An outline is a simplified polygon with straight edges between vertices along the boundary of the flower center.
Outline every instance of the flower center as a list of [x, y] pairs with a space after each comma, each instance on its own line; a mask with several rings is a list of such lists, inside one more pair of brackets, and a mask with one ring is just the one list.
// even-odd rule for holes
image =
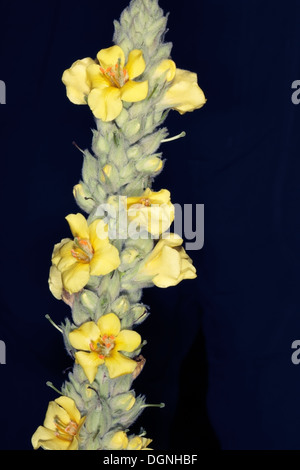
[[73, 438], [77, 433], [78, 429], [78, 424], [71, 420], [65, 427], [65, 425], [57, 416], [54, 418], [54, 422], [56, 429], [55, 434], [59, 439], [66, 440], [72, 442]]
[[147, 207], [150, 207], [151, 206], [151, 202], [150, 202], [149, 198], [142, 197], [139, 201], [139, 203]]
[[109, 335], [104, 335], [99, 337], [97, 341], [91, 341], [90, 346], [91, 351], [96, 352], [98, 355], [100, 359], [105, 359], [104, 358], [109, 356], [111, 351], [115, 346], [115, 336], [113, 335], [107, 336]]
[[82, 263], [89, 263], [94, 255], [94, 251], [92, 246], [89, 240], [87, 239], [83, 239], [77, 236], [74, 240], [74, 247], [71, 251], [72, 256]]
[[129, 80], [129, 76], [127, 70], [121, 66], [121, 59], [118, 59], [118, 62], [113, 66], [111, 66], [106, 69], [100, 66], [100, 70], [103, 75], [110, 81], [111, 85], [115, 87], [120, 88]]

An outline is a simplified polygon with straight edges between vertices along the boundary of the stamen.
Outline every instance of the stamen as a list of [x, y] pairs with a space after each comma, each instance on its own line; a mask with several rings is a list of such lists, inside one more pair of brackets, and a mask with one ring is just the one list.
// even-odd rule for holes
[[102, 66], [98, 67], [100, 68], [100, 72], [110, 81], [111, 85], [115, 87], [120, 88], [128, 81], [129, 77], [128, 73], [126, 69], [122, 67], [121, 63], [121, 59], [119, 58], [117, 63], [113, 66], [109, 66], [106, 70]]
[[71, 249], [71, 253], [74, 258], [83, 263], [89, 263], [92, 258], [94, 254], [94, 251], [92, 246], [89, 240], [80, 238], [81, 237], [75, 237], [74, 242], [75, 248]]
[[141, 198], [139, 202], [144, 205], [144, 206], [149, 207], [151, 206], [151, 202], [150, 202], [149, 198]]

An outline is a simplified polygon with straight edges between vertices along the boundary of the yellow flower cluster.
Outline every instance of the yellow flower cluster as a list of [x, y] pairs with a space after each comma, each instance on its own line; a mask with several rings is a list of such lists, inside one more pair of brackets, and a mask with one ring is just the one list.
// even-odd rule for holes
[[[142, 51], [134, 48], [130, 53], [125, 64], [125, 55], [121, 47], [115, 45], [98, 52], [96, 61], [89, 57], [75, 61], [63, 74], [62, 80], [66, 87], [67, 96], [72, 103], [79, 105], [88, 104], [95, 117], [105, 122], [117, 119], [123, 108], [123, 102], [138, 102], [144, 100], [148, 94], [148, 80], [135, 80], [145, 72], [146, 66]], [[176, 110], [181, 114], [200, 108], [205, 104], [206, 100], [203, 92], [197, 84], [197, 74], [181, 69], [177, 69], [175, 63], [171, 60], [163, 60], [155, 70], [154, 77], [164, 76], [165, 80], [170, 84], [159, 106], [163, 108], [171, 108]]]
[[[34, 449], [42, 448], [46, 450], [78, 450], [79, 444], [79, 435], [81, 427], [85, 421], [85, 417], [82, 417], [72, 398], [62, 396], [49, 403], [43, 426], [39, 426], [33, 435], [31, 441]], [[148, 446], [153, 440], [140, 436], [129, 436], [123, 431], [115, 431], [111, 436], [106, 446], [108, 450], [151, 450]]]

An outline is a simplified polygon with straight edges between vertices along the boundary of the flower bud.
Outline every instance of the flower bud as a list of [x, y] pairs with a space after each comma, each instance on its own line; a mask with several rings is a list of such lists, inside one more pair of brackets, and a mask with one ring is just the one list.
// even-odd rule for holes
[[137, 250], [144, 255], [148, 254], [153, 248], [154, 242], [150, 237], [148, 238], [141, 238], [136, 240], [132, 239], [128, 239], [126, 243], [126, 248], [133, 248]]
[[123, 431], [112, 431], [108, 433], [107, 433], [103, 439], [102, 442], [102, 449], [105, 450], [119, 450], [126, 449], [126, 448], [128, 444], [128, 439], [126, 433]]
[[94, 153], [98, 155], [104, 153], [104, 154], [108, 154], [110, 149], [110, 146], [108, 140], [98, 132], [97, 131], [93, 131], [92, 150], [93, 148]]
[[123, 295], [119, 297], [112, 303], [111, 308], [112, 312], [113, 312], [121, 318], [122, 318], [124, 314], [128, 311], [130, 307], [130, 303], [126, 295]]
[[88, 184], [90, 188], [91, 187], [94, 188], [96, 183], [97, 173], [98, 163], [96, 158], [92, 156], [90, 152], [87, 149], [84, 153], [84, 158], [82, 170], [82, 175], [84, 182]]
[[108, 294], [110, 298], [111, 301], [115, 300], [119, 293], [120, 287], [120, 273], [117, 272], [119, 271], [115, 271], [113, 275], [109, 274], [104, 276], [103, 277], [99, 286], [98, 291], [100, 297], [104, 294]]
[[86, 308], [76, 299], [73, 306], [72, 313], [73, 320], [76, 325], [80, 325], [90, 319], [90, 315]]
[[130, 147], [127, 152], [128, 159], [135, 159], [139, 157], [141, 153], [141, 150], [139, 145], [134, 145]]
[[93, 292], [89, 290], [84, 290], [80, 297], [82, 305], [92, 312], [95, 310], [97, 303], [99, 299], [97, 295]]
[[112, 164], [106, 164], [100, 171], [99, 178], [102, 183], [111, 191], [115, 192], [119, 187], [119, 173], [116, 167]]
[[146, 173], [154, 173], [159, 171], [162, 169], [163, 163], [161, 159], [156, 155], [161, 155], [159, 154], [155, 155], [153, 155], [140, 160], [136, 163], [136, 169], [141, 172]]
[[142, 323], [149, 315], [149, 311], [147, 309], [145, 305], [141, 304], [136, 304], [136, 305], [132, 307], [131, 312], [133, 316], [133, 324], [137, 325], [138, 324]]
[[132, 120], [126, 123], [123, 130], [124, 134], [127, 138], [133, 137], [135, 135], [139, 132], [141, 126], [140, 121], [140, 119], [132, 119]]
[[136, 174], [135, 165], [133, 161], [130, 162], [120, 170], [120, 177], [122, 184], [128, 183], [130, 181], [134, 178]]
[[109, 178], [112, 170], [112, 166], [108, 164], [106, 164], [102, 169], [102, 171], [100, 173], [100, 181], [104, 183], [106, 182], [106, 178]]
[[138, 250], [134, 248], [130, 247], [125, 249], [124, 249], [121, 254], [121, 263], [118, 269], [122, 272], [126, 271], [128, 269], [132, 268], [135, 264], [140, 254]]
[[133, 394], [134, 393], [127, 392], [129, 393], [123, 393], [115, 396], [109, 400], [109, 404], [113, 412], [113, 413], [117, 411], [128, 411], [133, 407], [136, 400]]
[[88, 189], [87, 185], [83, 183], [79, 183], [73, 187], [73, 194], [76, 201], [79, 207], [86, 212], [89, 213], [91, 212], [95, 205], [95, 201], [94, 201], [90, 192]]

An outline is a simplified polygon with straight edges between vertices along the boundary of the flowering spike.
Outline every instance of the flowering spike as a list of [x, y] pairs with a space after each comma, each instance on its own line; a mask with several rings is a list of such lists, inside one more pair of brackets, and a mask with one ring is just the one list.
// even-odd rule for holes
[[66, 88], [67, 96], [72, 103], [89, 107], [95, 118], [91, 151], [81, 149], [73, 143], [83, 154], [82, 180], [74, 186], [73, 193], [77, 203], [87, 216], [77, 213], [66, 216], [71, 235], [54, 246], [48, 285], [55, 298], [64, 300], [71, 309], [70, 317], [59, 328], [47, 314], [46, 318], [63, 334], [66, 348], [74, 363], [61, 392], [48, 383], [61, 396], [49, 404], [44, 425], [37, 429], [32, 438], [33, 448], [72, 450], [138, 450], [149, 449], [150, 441], [142, 429], [139, 435], [130, 434], [130, 427], [146, 407], [164, 408], [165, 404], [145, 404], [144, 396], [137, 396], [132, 388], [134, 381], [142, 371], [146, 361], [141, 351], [146, 342], [134, 329], [149, 316], [149, 308], [141, 303], [143, 288], [155, 286], [165, 288], [196, 277], [196, 270], [182, 246], [183, 241], [176, 233], [165, 237], [174, 219], [175, 211], [168, 189], [152, 190], [152, 183], [165, 165], [159, 145], [184, 137], [185, 131], [169, 139], [167, 129], [162, 127], [170, 109], [175, 109], [181, 114], [201, 107], [205, 102], [204, 94], [198, 85], [196, 73], [177, 68], [170, 56], [172, 44], [164, 42], [167, 19], [156, 0], [132, 0], [115, 25], [113, 46], [98, 51], [96, 60], [89, 57], [75, 61], [63, 74], [62, 80]]

